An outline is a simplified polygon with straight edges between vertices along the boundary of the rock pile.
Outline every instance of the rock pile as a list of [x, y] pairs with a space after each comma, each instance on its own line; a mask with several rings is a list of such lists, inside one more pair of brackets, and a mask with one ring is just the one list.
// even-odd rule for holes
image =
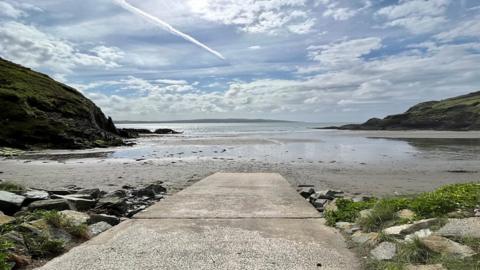
[[[335, 209], [335, 201], [339, 198], [343, 198], [347, 196], [343, 191], [327, 189], [318, 191], [315, 190], [313, 185], [299, 185], [297, 190], [301, 196], [307, 200], [321, 213], [327, 210], [331, 209]], [[369, 197], [364, 196], [362, 197], [352, 197], [352, 200], [365, 200]]]
[[[95, 188], [86, 190], [76, 186], [69, 186], [55, 190], [26, 189], [20, 190], [0, 191], [0, 257], [4, 254], [8, 265], [5, 269], [21, 269], [41, 259], [49, 258], [55, 256], [76, 245], [107, 230], [143, 210], [152, 204], [166, 197], [166, 190], [161, 181], [138, 187], [124, 186], [118, 190], [108, 193]], [[0, 268], [3, 266], [0, 258]]]

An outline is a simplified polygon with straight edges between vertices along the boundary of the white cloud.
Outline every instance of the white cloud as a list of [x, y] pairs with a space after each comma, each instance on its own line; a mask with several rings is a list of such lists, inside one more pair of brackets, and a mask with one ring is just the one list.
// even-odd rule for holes
[[26, 14], [22, 10], [15, 7], [9, 3], [8, 2], [0, 1], [0, 17], [3, 16], [9, 17], [12, 18], [18, 18], [23, 16]]
[[311, 46], [308, 48], [311, 59], [317, 61], [325, 68], [331, 69], [334, 68], [341, 68], [350, 66], [361, 61], [361, 57], [369, 53], [382, 47], [382, 39], [375, 37], [371, 37], [367, 38], [349, 40], [336, 43], [332, 43], [327, 45]]
[[35, 68], [40, 67], [49, 69], [56, 73], [70, 73], [72, 69], [84, 67], [99, 67], [108, 68], [117, 67], [120, 65], [116, 62], [121, 56], [121, 52], [115, 48], [110, 48], [103, 46], [92, 48], [90, 52], [83, 52], [79, 50], [75, 44], [55, 37], [43, 32], [32, 25], [28, 25], [13, 21], [9, 21], [0, 25], [0, 55], [3, 57], [24, 65]]
[[451, 30], [445, 31], [440, 33], [435, 36], [438, 39], [442, 41], [452, 41], [458, 38], [465, 37], [473, 37], [480, 38], [480, 16], [477, 16], [470, 20], [462, 22]]
[[389, 21], [384, 25], [389, 26], [398, 26], [403, 27], [415, 34], [427, 33], [435, 30], [445, 23], [447, 19], [445, 14], [451, 0], [400, 0], [399, 4], [385, 7], [376, 12], [376, 14], [384, 17]]
[[263, 1], [247, 0], [243, 1], [229, 0], [188, 0], [187, 3], [193, 13], [208, 21], [237, 26], [241, 31], [253, 33], [263, 33], [276, 34], [283, 31], [299, 34], [304, 34], [310, 32], [314, 27], [316, 20], [310, 16], [310, 11], [307, 6], [310, 0], [277, 0]]

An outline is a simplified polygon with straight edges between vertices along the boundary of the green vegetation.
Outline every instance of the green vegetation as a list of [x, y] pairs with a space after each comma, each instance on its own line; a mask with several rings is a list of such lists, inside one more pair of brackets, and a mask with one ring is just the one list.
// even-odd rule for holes
[[7, 191], [15, 193], [20, 193], [24, 191], [25, 191], [25, 187], [21, 185], [12, 182], [6, 181], [4, 182], [0, 182], [0, 190]]
[[400, 197], [386, 198], [378, 200], [373, 199], [366, 202], [356, 202], [346, 199], [339, 199], [336, 204], [339, 210], [335, 211], [326, 211], [325, 216], [328, 225], [333, 226], [339, 221], [352, 222], [356, 221], [361, 210], [372, 209], [370, 215], [358, 219], [358, 224], [366, 231], [377, 231], [382, 229], [387, 226], [405, 223], [405, 221], [396, 216], [396, 212], [402, 209], [409, 209], [415, 212], [418, 218], [442, 217], [451, 212], [457, 210], [472, 210], [475, 206], [480, 204], [480, 183], [467, 183], [465, 184], [455, 184], [442, 187], [432, 192], [427, 192], [411, 197]]
[[30, 254], [35, 257], [40, 258], [44, 258], [48, 257], [55, 256], [61, 253], [65, 250], [65, 244], [63, 241], [56, 239], [52, 239], [47, 236], [43, 235], [33, 235], [28, 233], [23, 235], [24, 236], [24, 240], [28, 248]]
[[325, 218], [328, 226], [334, 226], [336, 222], [341, 221], [350, 222], [354, 222], [358, 217], [361, 210], [369, 209], [369, 208], [373, 207], [376, 201], [375, 199], [370, 200], [365, 202], [353, 202], [352, 200], [344, 199], [337, 199], [336, 204], [338, 211], [325, 211]]
[[388, 116], [384, 119], [372, 118], [363, 124], [357, 125], [346, 125], [339, 128], [342, 129], [384, 130], [420, 129], [443, 130], [480, 130], [480, 91], [440, 101], [433, 101], [421, 103], [414, 106], [404, 113], [395, 115]]
[[100, 109], [92, 102], [76, 90], [63, 84], [57, 82], [45, 75], [4, 60], [0, 58], [0, 105], [1, 109], [0, 114], [0, 146], [24, 149], [34, 147], [61, 148], [85, 148], [97, 146], [96, 142], [102, 142], [101, 146], [118, 145], [122, 143], [121, 139], [117, 136], [117, 132], [111, 119], [107, 119]]
[[10, 242], [5, 240], [0, 240], [0, 270], [9, 270], [13, 267], [12, 266], [8, 261], [8, 252], [13, 246], [14, 245]]
[[88, 229], [87, 225], [83, 224], [78, 225], [73, 223], [73, 222], [64, 215], [56, 211], [47, 211], [43, 213], [43, 218], [50, 224], [55, 227], [63, 229], [73, 236], [80, 238], [87, 239], [89, 238], [88, 233]]

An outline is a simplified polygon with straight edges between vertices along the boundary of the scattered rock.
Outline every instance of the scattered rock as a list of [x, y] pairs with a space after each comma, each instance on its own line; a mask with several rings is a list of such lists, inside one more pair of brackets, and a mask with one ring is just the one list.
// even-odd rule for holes
[[76, 211], [70, 210], [64, 210], [60, 212], [62, 214], [73, 223], [73, 224], [78, 226], [79, 225], [88, 223], [90, 217], [88, 214]]
[[318, 209], [319, 208], [321, 208], [323, 211], [324, 206], [330, 201], [326, 199], [316, 199], [316, 200], [312, 202], [313, 206]]
[[407, 270], [447, 270], [440, 264], [436, 264], [432, 265], [408, 265], [404, 268]]
[[128, 210], [128, 206], [124, 197], [110, 196], [102, 198], [98, 201], [98, 202], [95, 208], [96, 210], [100, 210], [102, 212], [104, 211], [109, 214], [115, 214], [113, 215], [123, 216], [126, 212]]
[[96, 236], [103, 232], [112, 228], [112, 225], [111, 225], [106, 222], [101, 221], [101, 222], [96, 223], [88, 226], [89, 235], [92, 237]]
[[385, 234], [390, 235], [395, 235], [397, 236], [410, 234], [420, 230], [428, 228], [438, 222], [437, 219], [426, 219], [418, 221], [417, 221], [411, 224], [407, 224], [399, 225], [387, 228], [383, 231]]
[[[96, 201], [91, 199], [86, 199], [91, 198], [90, 195], [86, 194], [79, 194], [80, 196], [75, 196], [76, 194], [74, 195], [65, 195], [67, 196], [59, 195], [55, 195], [58, 197], [67, 201], [67, 204], [71, 207], [69, 208], [74, 210], [81, 211], [86, 211], [92, 208], [96, 205]], [[89, 197], [86, 198], [81, 196], [87, 196]]]
[[120, 219], [118, 217], [110, 215], [102, 214], [91, 214], [90, 217], [89, 223], [94, 224], [100, 222], [105, 222], [113, 226], [114, 226], [120, 223]]
[[307, 188], [301, 188], [300, 192], [299, 190], [300, 195], [306, 199], [310, 197], [314, 192], [315, 194], [315, 190], [314, 189], [310, 187], [305, 187]]
[[428, 237], [428, 236], [432, 235], [433, 232], [429, 229], [423, 229], [421, 230], [420, 230], [411, 234], [408, 234], [405, 238], [406, 241], [410, 242], [417, 238], [421, 239], [422, 238]]
[[1, 211], [0, 214], [0, 225], [6, 224], [12, 222], [12, 221], [16, 219], [15, 218], [4, 214]]
[[371, 246], [375, 245], [378, 241], [378, 233], [373, 232], [367, 233], [365, 233], [358, 231], [352, 235], [352, 241], [358, 244], [363, 245], [371, 245]]
[[44, 200], [49, 199], [49, 193], [45, 191], [41, 190], [31, 190], [24, 192], [22, 195], [26, 198], [25, 202], [28, 203], [39, 200]]
[[393, 258], [396, 254], [396, 246], [394, 243], [388, 242], [382, 242], [369, 253], [377, 260], [389, 260]]
[[60, 211], [64, 210], [68, 210], [71, 208], [70, 207], [66, 200], [62, 199], [51, 199], [47, 200], [43, 200], [32, 202], [28, 207], [29, 210], [37, 210], [41, 209], [42, 210], [56, 210]]
[[412, 210], [408, 209], [404, 209], [397, 212], [397, 217], [401, 218], [402, 219], [413, 220], [415, 218], [416, 214]]
[[135, 196], [146, 196], [152, 198], [161, 193], [165, 193], [166, 192], [166, 188], [161, 185], [164, 182], [157, 182], [159, 183], [151, 184], [133, 191], [132, 194]]
[[448, 223], [437, 231], [436, 233], [441, 236], [450, 237], [465, 237], [480, 238], [480, 217], [471, 217], [473, 218], [457, 219], [449, 219]]
[[25, 200], [25, 197], [17, 194], [5, 191], [0, 191], [0, 211], [1, 211], [7, 214], [13, 214], [20, 209], [22, 205]]
[[100, 189], [96, 188], [92, 189], [85, 189], [78, 191], [77, 195], [78, 194], [86, 194], [91, 196], [92, 198], [97, 199], [101, 196], [101, 192]]
[[460, 244], [449, 239], [444, 237], [435, 235], [430, 236], [419, 240], [427, 247], [427, 248], [431, 250], [442, 254], [456, 256], [462, 258], [468, 257], [472, 256], [476, 254], [471, 248], [465, 245]]
[[371, 197], [363, 196], [355, 196], [357, 197], [353, 197], [351, 200], [354, 202], [364, 202], [369, 200], [370, 198]]

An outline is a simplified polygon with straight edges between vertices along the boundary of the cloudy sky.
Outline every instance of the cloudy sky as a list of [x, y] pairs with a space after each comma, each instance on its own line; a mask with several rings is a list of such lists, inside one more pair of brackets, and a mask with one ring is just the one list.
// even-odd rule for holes
[[0, 0], [0, 56], [45, 73], [80, 90], [99, 105], [107, 114], [118, 120], [158, 120], [229, 117], [286, 119], [322, 122], [354, 122], [404, 111], [410, 106], [421, 101], [443, 98], [480, 90], [480, 1], [475, 0], [212, 0], [52, 0]]

